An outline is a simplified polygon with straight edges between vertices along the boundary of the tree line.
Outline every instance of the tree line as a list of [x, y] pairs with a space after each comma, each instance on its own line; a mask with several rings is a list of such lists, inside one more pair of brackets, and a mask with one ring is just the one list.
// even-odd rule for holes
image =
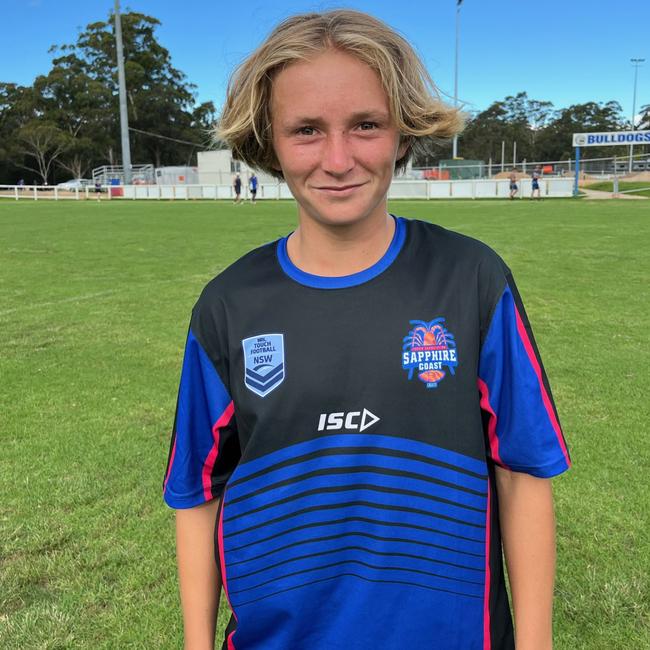
[[[61, 179], [86, 177], [94, 166], [121, 164], [121, 153], [116, 48], [113, 30], [114, 19], [111, 14], [108, 20], [89, 24], [74, 44], [51, 47], [54, 56], [49, 74], [38, 76], [31, 87], [0, 82], [0, 179], [12, 183], [22, 177], [29, 182], [52, 183]], [[152, 16], [131, 12], [121, 15], [130, 131], [131, 158], [134, 163], [151, 163], [156, 166], [196, 164], [196, 151], [211, 148], [210, 128], [217, 116], [213, 102], [195, 103], [196, 87], [188, 81], [184, 73], [173, 66], [170, 53], [158, 42], [155, 32], [160, 22]], [[153, 133], [163, 137], [154, 137], [146, 133]]]
[[[91, 23], [79, 34], [76, 43], [52, 47], [53, 61], [49, 72], [36, 78], [30, 87], [0, 82], [0, 182], [15, 183], [19, 178], [44, 184], [88, 176], [92, 168], [103, 165], [118, 165], [121, 161], [118, 88], [113, 14], [107, 20]], [[157, 41], [156, 30], [160, 23], [156, 18], [135, 11], [121, 15], [122, 24], [132, 162], [156, 165], [196, 165], [196, 151], [216, 147], [211, 138], [211, 129], [217, 117], [213, 102], [196, 103], [196, 86], [189, 82], [185, 74], [173, 66], [170, 53]], [[506, 161], [511, 160], [512, 142], [517, 142], [517, 158], [531, 161], [567, 159], [572, 156], [571, 136], [574, 132], [609, 131], [630, 128], [630, 122], [623, 117], [620, 104], [614, 100], [604, 103], [590, 102], [556, 110], [550, 102], [531, 99], [523, 92], [495, 102], [484, 111], [471, 113], [459, 142], [459, 153], [467, 159], [501, 162], [502, 141], [506, 143]], [[451, 157], [451, 144], [426, 141], [417, 153], [414, 162], [415, 166], [435, 166], [439, 160]], [[590, 148], [590, 157], [626, 155], [626, 147]], [[650, 104], [642, 107], [643, 121], [650, 123]]]
[[[459, 140], [459, 153], [463, 158], [500, 164], [502, 156], [502, 143], [505, 143], [505, 163], [512, 167], [513, 153], [513, 143], [516, 143], [517, 161], [558, 161], [573, 158], [572, 134], [584, 132], [605, 132], [631, 129], [631, 121], [623, 116], [621, 106], [617, 101], [593, 102], [572, 105], [566, 108], [556, 109], [551, 102], [532, 99], [524, 91], [493, 103], [485, 110], [468, 114], [466, 126]], [[442, 144], [431, 141], [421, 150], [414, 162], [416, 166], [434, 165], [440, 159], [451, 158], [451, 146], [447, 143]], [[629, 146], [607, 146], [602, 147], [591, 147], [582, 155], [590, 158], [628, 156]], [[637, 129], [650, 128], [650, 105], [641, 106], [641, 118], [635, 125]], [[634, 154], [650, 153], [650, 146], [635, 146]]]

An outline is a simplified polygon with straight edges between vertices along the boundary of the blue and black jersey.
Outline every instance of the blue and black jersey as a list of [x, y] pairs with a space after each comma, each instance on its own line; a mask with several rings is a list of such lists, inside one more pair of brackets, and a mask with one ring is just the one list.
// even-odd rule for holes
[[447, 650], [502, 650], [515, 648], [503, 572], [494, 465], [547, 478], [567, 470], [570, 460], [543, 366], [520, 298], [508, 268], [494, 252], [482, 243], [427, 223], [398, 218], [392, 243], [380, 261], [365, 271], [344, 277], [322, 277], [305, 273], [290, 263], [285, 238], [250, 252], [208, 284], [192, 312], [163, 497], [172, 508], [187, 508], [220, 497], [215, 546], [225, 592], [233, 612], [223, 648], [230, 650], [364, 650], [380, 648], [443, 648]]

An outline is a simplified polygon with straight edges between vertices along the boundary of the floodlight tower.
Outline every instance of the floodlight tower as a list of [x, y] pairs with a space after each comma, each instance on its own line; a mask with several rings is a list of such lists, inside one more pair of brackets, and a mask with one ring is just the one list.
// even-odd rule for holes
[[[636, 100], [637, 86], [638, 68], [645, 62], [645, 58], [631, 58], [630, 61], [634, 67], [635, 72], [634, 75], [633, 106], [632, 115], [632, 131], [635, 131]], [[633, 144], [630, 144], [629, 161], [628, 173], [632, 173], [633, 165]]]
[[122, 36], [119, 0], [115, 0], [115, 30], [117, 57], [119, 93], [120, 119], [122, 154], [124, 181], [124, 185], [131, 185], [131, 161], [129, 135], [127, 101]]
[[[463, 0], [457, 0], [456, 7], [456, 32], [455, 55], [454, 93], [454, 106], [456, 107], [458, 103], [458, 70], [459, 48], [459, 34], [460, 14], [460, 10]], [[452, 153], [452, 158], [456, 160], [458, 151], [458, 137], [456, 133], [453, 138]]]

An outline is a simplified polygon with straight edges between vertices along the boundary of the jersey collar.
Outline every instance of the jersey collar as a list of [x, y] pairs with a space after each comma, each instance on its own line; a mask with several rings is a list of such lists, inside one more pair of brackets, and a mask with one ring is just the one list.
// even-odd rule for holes
[[321, 289], [336, 289], [352, 287], [362, 284], [376, 277], [388, 268], [396, 258], [403, 246], [406, 236], [405, 218], [391, 216], [395, 219], [395, 231], [391, 242], [383, 257], [370, 267], [359, 272], [350, 275], [333, 277], [329, 276], [322, 276], [308, 273], [301, 270], [292, 263], [287, 252], [287, 244], [288, 236], [279, 240], [277, 244], [277, 256], [281, 267], [288, 276], [297, 282], [309, 287]]

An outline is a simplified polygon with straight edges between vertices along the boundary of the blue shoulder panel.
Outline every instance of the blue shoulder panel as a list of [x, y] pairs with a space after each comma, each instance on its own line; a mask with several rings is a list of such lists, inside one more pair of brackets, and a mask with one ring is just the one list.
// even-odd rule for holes
[[186, 345], [181, 377], [175, 426], [175, 436], [164, 489], [164, 498], [167, 504], [174, 508], [189, 508], [211, 499], [209, 479], [218, 454], [218, 428], [228, 423], [232, 415], [232, 400], [208, 356], [190, 329]]
[[497, 464], [516, 471], [524, 472], [540, 477], [551, 477], [568, 469], [570, 463], [563, 437], [554, 409], [551, 396], [545, 385], [542, 365], [532, 344], [523, 320], [509, 286], [506, 286], [493, 315], [491, 323], [481, 351], [479, 367], [479, 386], [482, 408], [490, 414], [488, 429], [489, 447], [493, 459]]

